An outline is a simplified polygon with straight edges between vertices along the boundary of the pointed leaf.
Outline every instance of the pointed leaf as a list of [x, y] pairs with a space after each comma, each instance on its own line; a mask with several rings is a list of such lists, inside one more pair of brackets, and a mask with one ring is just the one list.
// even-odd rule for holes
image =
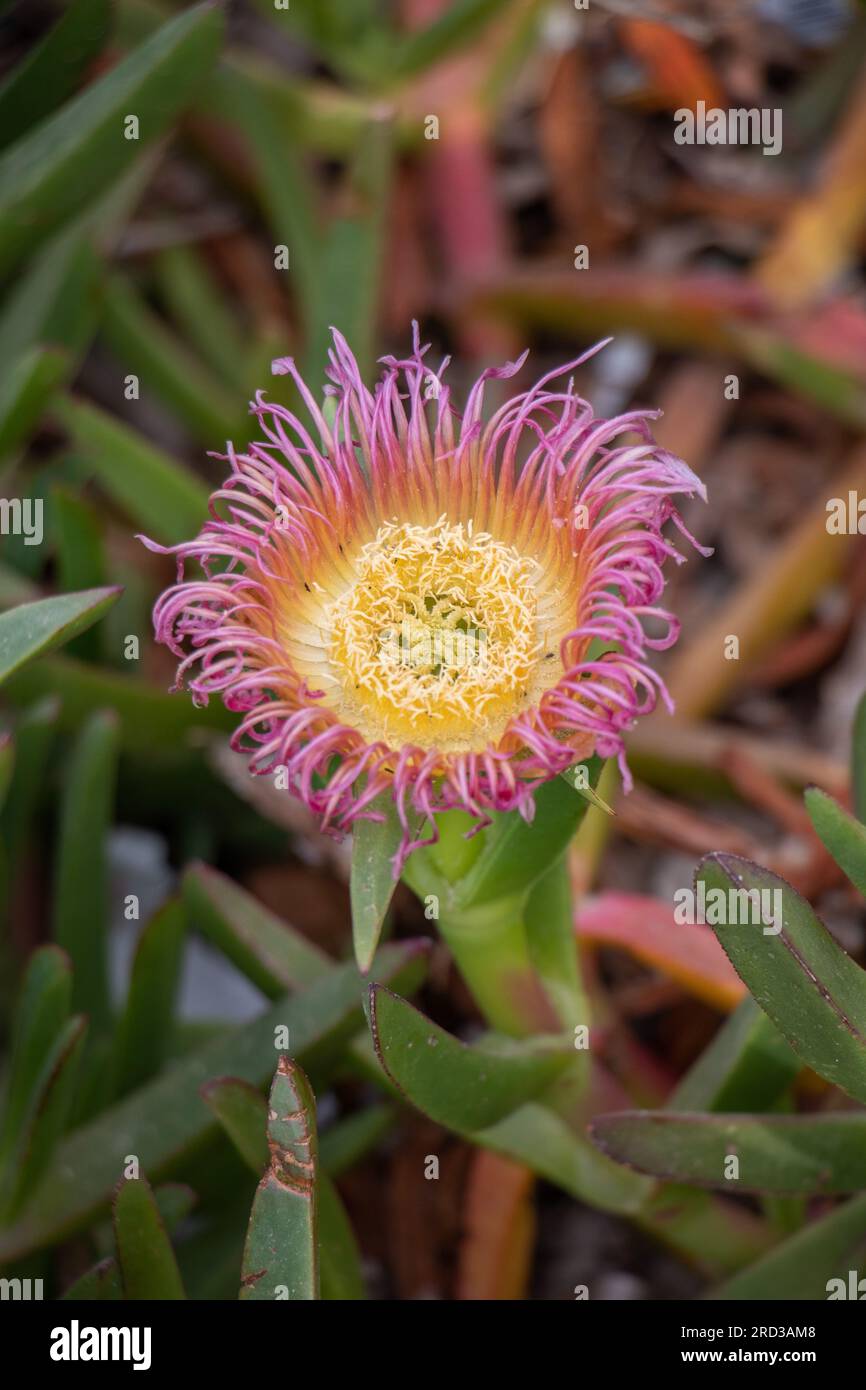
[[458, 1130], [482, 1129], [493, 1124], [548, 1087], [572, 1060], [560, 1039], [541, 1038], [518, 1043], [501, 1041], [494, 1050], [492, 1044], [467, 1046], [425, 1017], [419, 1010], [383, 986], [372, 985], [369, 992], [368, 1011], [376, 1051], [384, 1070], [413, 1104], [437, 1122]]
[[[259, 1018], [217, 1038], [179, 1061], [144, 1087], [72, 1134], [65, 1142], [25, 1212], [14, 1226], [0, 1232], [0, 1264], [43, 1246], [87, 1225], [106, 1206], [128, 1154], [136, 1153], [142, 1168], [155, 1180], [177, 1170], [207, 1137], [217, 1131], [216, 1122], [200, 1095], [200, 1086], [210, 1078], [230, 1075], [263, 1086], [273, 1070], [277, 1030], [286, 1030], [294, 1054], [308, 1064], [322, 1054], [331, 1055], [355, 1032], [361, 1019], [360, 982], [354, 965], [333, 966], [326, 976], [298, 995], [280, 1000]], [[418, 942], [384, 948], [376, 967], [382, 978], [404, 989], [415, 989], [424, 971], [424, 949]]]
[[68, 365], [68, 359], [64, 354], [54, 349], [34, 347], [13, 363], [0, 384], [0, 458], [7, 456], [25, 441], [40, 419], [50, 396], [63, 377]]
[[340, 1301], [364, 1300], [366, 1296], [360, 1253], [353, 1229], [337, 1189], [324, 1172], [320, 1171], [318, 1181], [318, 1250], [322, 1299]]
[[866, 1196], [857, 1196], [783, 1242], [755, 1263], [712, 1291], [714, 1300], [825, 1300], [830, 1292], [829, 1280], [840, 1279], [847, 1292], [850, 1288], [850, 1271], [854, 1271], [854, 1285], [866, 1270]]
[[[404, 834], [393, 796], [384, 792], [371, 805], [382, 820], [362, 819], [353, 827], [350, 890], [355, 958], [362, 973], [368, 973], [378, 946], [382, 929], [396, 884], [393, 874], [393, 860]], [[423, 818], [415, 815], [411, 828], [414, 839]]]
[[39, 1084], [46, 1058], [68, 1020], [71, 1006], [72, 976], [68, 957], [57, 946], [40, 947], [30, 958], [21, 987], [12, 1037], [11, 1054], [0, 1138], [0, 1164], [18, 1142], [31, 1099]]
[[118, 1258], [125, 1298], [129, 1300], [182, 1300], [185, 1296], [176, 1259], [151, 1188], [144, 1178], [122, 1179], [118, 1187], [113, 1206], [113, 1219]]
[[69, 432], [75, 446], [106, 492], [150, 538], [165, 544], [175, 544], [197, 533], [208, 514], [208, 490], [192, 473], [139, 434], [88, 402], [69, 397], [56, 401], [54, 412]]
[[[718, 1115], [664, 1111], [625, 1111], [599, 1116], [590, 1127], [591, 1139], [613, 1160], [659, 1178], [739, 1192], [793, 1194], [834, 1194], [855, 1192], [862, 1186], [866, 1163], [866, 1115], [852, 1114], [778, 1116]], [[728, 1171], [730, 1158], [736, 1158], [738, 1166], [734, 1181]]]
[[324, 975], [333, 963], [325, 953], [226, 876], [204, 864], [196, 864], [186, 871], [183, 881], [183, 893], [192, 926], [199, 931], [269, 998], [278, 998], [288, 989], [303, 987]]
[[218, 1077], [204, 1084], [201, 1089], [202, 1096], [246, 1163], [257, 1176], [261, 1175], [268, 1162], [269, 1153], [267, 1136], [268, 1106], [262, 1093], [248, 1082], [234, 1077]]
[[816, 833], [834, 859], [861, 894], [866, 898], [866, 826], [846, 811], [830, 796], [816, 787], [808, 787], [804, 794], [805, 805]]
[[[152, 38], [5, 152], [0, 162], [0, 268], [7, 269], [39, 241], [114, 184], [147, 145], [161, 135], [187, 103], [216, 58], [223, 24], [219, 9], [209, 3], [189, 9], [162, 27]], [[128, 113], [137, 115], [140, 139], [127, 139], [123, 124]]]
[[96, 1031], [104, 1031], [109, 1021], [107, 936], [108, 900], [107, 839], [112, 821], [119, 741], [118, 724], [113, 712], [97, 712], [84, 726], [75, 744], [67, 771], [60, 812], [52, 935], [68, 953], [73, 967], [73, 1006], [88, 1014]]
[[4, 680], [28, 662], [70, 640], [98, 620], [117, 599], [122, 591], [118, 588], [104, 588], [53, 597], [22, 605], [0, 615], [0, 681]]
[[79, 1014], [65, 1023], [44, 1057], [11, 1151], [4, 1166], [0, 1188], [0, 1213], [6, 1218], [15, 1213], [36, 1185], [51, 1161], [58, 1141], [66, 1125], [76, 1084], [86, 1030], [86, 1020]]
[[801, 1068], [800, 1060], [777, 1029], [750, 996], [746, 996], [680, 1082], [668, 1106], [683, 1111], [708, 1110], [718, 1112], [748, 1111], [761, 1112], [772, 1108], [786, 1091]]
[[[798, 1053], [814, 1070], [861, 1101], [866, 1101], [866, 975], [837, 944], [805, 900], [783, 880], [767, 870], [735, 856], [718, 853], [703, 859], [697, 877], [707, 890], [720, 889], [727, 897], [729, 890], [754, 890], [761, 894], [781, 893], [782, 929], [762, 907], [760, 922], [752, 924], [752, 912], [736, 910], [725, 915], [738, 919], [714, 928], [724, 949], [760, 1005]], [[774, 902], [772, 895], [761, 902]]]
[[174, 1020], [174, 1009], [179, 986], [186, 925], [185, 914], [180, 903], [173, 899], [165, 904], [147, 923], [138, 941], [124, 1014], [118, 1026], [118, 1035], [115, 1047], [115, 1065], [117, 1069], [116, 1094], [122, 1096], [142, 1085], [160, 1071], [170, 1053]]
[[100, 51], [108, 35], [110, 13], [108, 0], [71, 0], [70, 4], [47, 34], [8, 75], [0, 86], [0, 148], [9, 145], [41, 121], [73, 94], [91, 62]]
[[291, 1300], [316, 1300], [320, 1295], [317, 1219], [317, 1148], [315, 1096], [302, 1069], [287, 1057], [280, 1057], [270, 1092], [268, 1115], [268, 1142], [271, 1163], [260, 1183], [253, 1203], [243, 1256], [240, 1298], [244, 1300], [286, 1299]]
[[123, 1289], [117, 1262], [113, 1256], [109, 1256], [99, 1262], [74, 1282], [62, 1296], [62, 1301], [123, 1301]]

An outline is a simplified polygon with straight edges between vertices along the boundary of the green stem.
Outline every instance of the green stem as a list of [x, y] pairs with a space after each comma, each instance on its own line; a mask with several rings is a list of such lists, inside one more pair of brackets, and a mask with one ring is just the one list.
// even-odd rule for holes
[[524, 922], [525, 893], [521, 893], [463, 910], [448, 910], [439, 922], [440, 933], [448, 945], [463, 977], [490, 1026], [500, 1032], [519, 1037], [558, 1031], [560, 1025], [531, 960]]

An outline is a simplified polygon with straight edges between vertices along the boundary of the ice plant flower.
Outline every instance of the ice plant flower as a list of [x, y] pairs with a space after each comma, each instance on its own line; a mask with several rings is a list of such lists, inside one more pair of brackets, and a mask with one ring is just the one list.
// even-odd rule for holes
[[679, 633], [675, 618], [659, 606], [665, 560], [683, 558], [661, 532], [669, 518], [688, 536], [671, 499], [706, 494], [686, 464], [654, 444], [648, 424], [659, 412], [636, 411], [600, 420], [566, 377], [603, 343], [507, 401], [485, 422], [482, 412], [485, 380], [512, 378], [525, 359], [483, 372], [458, 414], [442, 372], [429, 369], [416, 330], [408, 359], [382, 358], [383, 374], [373, 394], [365, 387], [348, 344], [335, 330], [323, 405], [318, 404], [290, 357], [275, 361], [273, 372], [290, 375], [310, 417], [307, 423], [260, 392], [251, 406], [259, 438], [240, 453], [228, 445], [229, 478], [212, 496], [211, 514], [197, 537], [176, 547], [179, 582], [160, 597], [154, 611], [155, 634], [181, 659], [175, 689], [187, 684], [198, 703], [218, 694], [240, 718], [232, 746], [249, 752], [252, 773], [281, 771], [287, 785], [334, 833], [349, 829], [359, 817], [381, 815], [372, 804], [384, 791], [393, 796], [404, 832], [394, 872], [423, 835], [436, 835], [433, 814], [460, 807], [481, 827], [494, 811], [518, 810], [530, 820], [535, 788], [593, 752], [622, 759], [624, 732], [668, 693], [647, 660], [648, 650], [669, 648]]

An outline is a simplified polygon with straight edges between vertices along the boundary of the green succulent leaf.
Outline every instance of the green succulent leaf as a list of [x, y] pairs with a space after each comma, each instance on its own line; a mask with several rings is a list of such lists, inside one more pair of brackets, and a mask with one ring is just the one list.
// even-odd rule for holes
[[434, 1023], [406, 1001], [382, 986], [372, 985], [368, 996], [368, 1016], [377, 1054], [386, 1073], [415, 1106], [437, 1122], [460, 1131], [483, 1129], [497, 1122], [548, 1087], [573, 1060], [558, 1038], [542, 1038], [518, 1042], [498, 1040], [495, 1047], [490, 1043], [468, 1047]]
[[299, 1064], [280, 1056], [270, 1092], [268, 1111], [268, 1144], [271, 1160], [255, 1194], [243, 1256], [240, 1296], [241, 1300], [316, 1300], [320, 1295], [317, 1220], [318, 1167], [315, 1096]]
[[834, 859], [861, 894], [866, 898], [866, 825], [847, 812], [830, 796], [816, 787], [808, 787], [804, 795], [805, 805], [816, 833]]
[[4, 1166], [0, 1183], [0, 1216], [6, 1219], [15, 1214], [36, 1186], [49, 1165], [70, 1113], [82, 1054], [87, 1025], [81, 1015], [71, 1018], [63, 1025], [44, 1056], [11, 1151]]
[[86, 73], [88, 67], [102, 48], [108, 35], [110, 12], [108, 0], [71, 0], [70, 4], [47, 34], [8, 75], [0, 86], [0, 149], [12, 144], [70, 97]]
[[613, 1160], [662, 1179], [723, 1189], [730, 1185], [729, 1161], [735, 1157], [737, 1164], [736, 1191], [787, 1194], [835, 1194], [856, 1192], [862, 1185], [866, 1162], [866, 1115], [848, 1114], [819, 1115], [719, 1115], [665, 1111], [623, 1111], [599, 1116], [589, 1128], [594, 1142]]
[[268, 1105], [261, 1091], [246, 1081], [233, 1077], [218, 1077], [204, 1084], [201, 1089], [202, 1096], [231, 1140], [240, 1155], [257, 1177], [261, 1175], [269, 1160], [268, 1135]]
[[750, 996], [746, 996], [726, 1020], [713, 1039], [679, 1083], [669, 1103], [670, 1108], [682, 1111], [706, 1110], [716, 1112], [761, 1112], [773, 1108], [785, 1093], [801, 1068], [800, 1060], [776, 1027]]
[[71, 640], [101, 618], [120, 595], [121, 589], [112, 587], [56, 596], [21, 605], [0, 615], [0, 682], [4, 681], [27, 663]]
[[[8, 270], [40, 241], [111, 187], [149, 144], [160, 136], [189, 101], [216, 58], [222, 29], [222, 15], [217, 7], [207, 2], [179, 14], [139, 48], [7, 150], [0, 159], [0, 270]], [[133, 112], [139, 121], [139, 139], [125, 138], [125, 118]]]
[[73, 1006], [88, 1014], [96, 1032], [105, 1032], [110, 1020], [107, 947], [108, 897], [107, 839], [113, 816], [119, 742], [118, 722], [112, 711], [93, 714], [80, 732], [70, 757], [61, 803], [55, 881], [53, 935], [60, 946], [67, 951], [73, 966]]
[[150, 1300], [183, 1300], [185, 1295], [177, 1261], [152, 1190], [144, 1177], [123, 1179], [118, 1186], [113, 1205], [113, 1219], [118, 1260], [125, 1299], [133, 1301]]
[[68, 1021], [71, 1007], [72, 977], [69, 959], [58, 947], [49, 945], [38, 949], [30, 958], [21, 986], [12, 1036], [11, 1055], [0, 1134], [0, 1168], [10, 1152], [19, 1142], [21, 1131], [31, 1100], [39, 1085], [46, 1057]]
[[[259, 1018], [213, 1040], [183, 1058], [146, 1085], [69, 1135], [19, 1220], [0, 1233], [0, 1263], [51, 1243], [89, 1224], [107, 1205], [129, 1153], [137, 1154], [141, 1167], [156, 1181], [177, 1171], [208, 1137], [217, 1132], [217, 1123], [200, 1094], [200, 1086], [210, 1078], [231, 1075], [263, 1087], [273, 1070], [277, 1030], [287, 1030], [292, 1051], [305, 1065], [338, 1052], [361, 1022], [360, 981], [354, 965], [335, 966], [315, 984], [289, 998], [283, 997]], [[404, 989], [415, 989], [424, 971], [424, 952], [418, 942], [384, 948], [376, 965], [380, 978]]]
[[37, 424], [51, 395], [63, 378], [68, 368], [68, 358], [64, 353], [52, 348], [33, 347], [24, 353], [8, 370], [0, 384], [0, 459], [11, 453], [26, 439]]
[[65, 397], [56, 402], [54, 412], [68, 431], [75, 447], [110, 498], [153, 539], [166, 544], [175, 544], [197, 534], [208, 515], [208, 490], [191, 472], [133, 430], [86, 401]]
[[[393, 858], [404, 834], [393, 796], [387, 792], [377, 797], [370, 807], [383, 819], [361, 819], [353, 827], [350, 890], [355, 957], [362, 974], [369, 971], [379, 943], [383, 926], [396, 885], [393, 875]], [[423, 817], [412, 816], [411, 829], [414, 837], [420, 827]]]
[[[848, 1292], [852, 1270], [855, 1282], [866, 1273], [866, 1196], [858, 1196], [841, 1205], [784, 1241], [756, 1262], [713, 1290], [711, 1296], [715, 1300], [751, 1300], [805, 1301], [826, 1300], [834, 1291], [830, 1286], [830, 1280], [839, 1281]], [[839, 1297], [839, 1284], [835, 1284], [835, 1292]]]
[[280, 998], [288, 989], [300, 988], [322, 977], [333, 963], [327, 955], [226, 876], [204, 864], [196, 864], [186, 871], [183, 881], [183, 893], [191, 924], [270, 999]]
[[184, 910], [179, 901], [173, 900], [165, 904], [145, 926], [138, 941], [125, 1008], [118, 1027], [115, 1055], [116, 1076], [115, 1093], [122, 1096], [142, 1085], [161, 1070], [171, 1052], [175, 1002], [179, 987], [186, 926]]
[[707, 890], [745, 890], [782, 895], [781, 931], [772, 914], [762, 912], [760, 922], [753, 923], [749, 912], [734, 911], [727, 916], [748, 918], [713, 927], [722, 946], [756, 1000], [800, 1056], [814, 1070], [861, 1101], [866, 1101], [866, 976], [834, 940], [807, 902], [786, 882], [769, 871], [736, 856], [716, 852], [702, 861], [697, 877]]
[[108, 345], [127, 370], [137, 373], [153, 394], [159, 397], [200, 442], [213, 448], [234, 437], [244, 422], [239, 413], [226, 407], [232, 398], [224, 387], [148, 306], [126, 277], [114, 274], [106, 283], [103, 301], [103, 329]]
[[59, 695], [61, 703], [57, 726], [64, 731], [76, 730], [95, 708], [111, 708], [118, 719], [123, 748], [152, 756], [154, 746], [163, 743], [183, 743], [193, 730], [211, 729], [226, 732], [231, 729], [233, 716], [214, 701], [205, 708], [196, 708], [190, 700], [167, 694], [136, 677], [122, 675], [72, 658], [49, 657], [16, 673], [5, 685], [4, 694], [14, 705], [27, 707], [37, 700]]

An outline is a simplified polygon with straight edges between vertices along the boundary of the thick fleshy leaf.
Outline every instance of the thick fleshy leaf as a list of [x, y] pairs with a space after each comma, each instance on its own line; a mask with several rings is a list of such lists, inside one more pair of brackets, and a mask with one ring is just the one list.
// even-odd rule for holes
[[0, 682], [5, 680], [27, 663], [65, 643], [99, 620], [120, 595], [120, 588], [104, 588], [38, 600], [0, 614]]
[[155, 264], [165, 310], [177, 323], [200, 356], [233, 390], [237, 390], [238, 364], [243, 360], [246, 344], [239, 322], [232, 312], [209, 267], [206, 253], [184, 245], [170, 246], [156, 257]]
[[[112, 1255], [101, 1260], [72, 1284], [61, 1296], [64, 1301], [118, 1301], [124, 1299], [124, 1289], [116, 1256]], [[166, 1232], [170, 1234], [195, 1207], [196, 1195], [191, 1188], [182, 1184], [164, 1184], [153, 1191], [155, 1203]]]
[[16, 722], [14, 736], [14, 761], [11, 778], [0, 812], [0, 840], [12, 865], [17, 864], [43, 784], [42, 779], [52, 744], [59, 707], [57, 696], [50, 696], [26, 710]]
[[[218, 8], [209, 3], [187, 10], [161, 28], [152, 38], [5, 152], [0, 162], [0, 266], [5, 271], [42, 239], [109, 188], [138, 157], [143, 149], [162, 134], [190, 99], [217, 56], [223, 18]], [[138, 139], [126, 138], [125, 121], [130, 112], [138, 118]]]
[[69, 432], [75, 446], [105, 491], [149, 537], [165, 544], [175, 544], [197, 533], [207, 515], [208, 490], [193, 474], [139, 434], [88, 402], [68, 397], [57, 401], [54, 412]]
[[[263, 1093], [254, 1086], [235, 1077], [220, 1077], [206, 1083], [201, 1087], [201, 1094], [250, 1170], [259, 1178], [268, 1160], [267, 1127], [267, 1105]], [[319, 1159], [323, 1174], [337, 1176], [360, 1160], [382, 1137], [393, 1124], [396, 1112], [391, 1106], [371, 1105], [329, 1127], [319, 1138]]]
[[786, 1091], [801, 1068], [800, 1060], [772, 1022], [748, 994], [683, 1078], [668, 1104], [672, 1108], [683, 1111], [707, 1110], [717, 1112], [747, 1111], [756, 1113], [771, 1109]]
[[778, 932], [774, 912], [762, 911], [759, 923], [751, 923], [752, 913], [735, 910], [725, 914], [734, 919], [714, 928], [726, 953], [760, 1005], [798, 1053], [814, 1070], [859, 1100], [866, 1101], [866, 974], [841, 949], [804, 899], [783, 880], [767, 870], [735, 856], [718, 853], [703, 859], [697, 877], [707, 890], [721, 890], [730, 904], [729, 890], [754, 890], [763, 895], [760, 902], [774, 904], [773, 892], [780, 894], [782, 927]]
[[397, 48], [390, 70], [401, 79], [420, 73], [452, 52], [467, 44], [496, 16], [500, 16], [506, 7], [502, 0], [451, 0], [432, 23], [419, 27], [417, 31], [403, 39]]
[[62, 1296], [63, 1301], [123, 1301], [123, 1289], [119, 1269], [115, 1257], [109, 1255], [83, 1274]]
[[113, 1219], [118, 1259], [125, 1298], [129, 1300], [179, 1300], [185, 1297], [177, 1262], [155, 1199], [148, 1182], [143, 1177], [124, 1179], [120, 1182], [113, 1204]]
[[[561, 778], [554, 778], [535, 792], [535, 816], [528, 825], [516, 811], [496, 817], [483, 852], [467, 875], [455, 888], [455, 900], [462, 909], [528, 889], [563, 854], [587, 809], [588, 801]], [[601, 771], [602, 761], [593, 757], [588, 763], [588, 785], [594, 786]]]
[[240, 1296], [241, 1300], [316, 1300], [320, 1295], [317, 1224], [317, 1195], [318, 1177], [315, 1097], [306, 1076], [298, 1064], [281, 1055], [270, 1091], [268, 1111], [268, 1145], [271, 1162], [256, 1191], [243, 1256]]
[[6, 457], [24, 441], [38, 422], [50, 395], [63, 377], [68, 361], [65, 355], [54, 349], [37, 347], [29, 350], [11, 366], [0, 383], [0, 458]]
[[66, 349], [70, 359], [75, 361], [88, 342], [96, 322], [94, 289], [100, 269], [95, 250], [81, 230], [70, 230], [50, 242], [8, 291], [0, 315], [0, 360], [11, 363], [34, 349], [46, 346]]
[[847, 812], [830, 796], [816, 787], [809, 787], [804, 794], [804, 801], [814, 829], [831, 855], [860, 893], [866, 898], [866, 825]]
[[597, 1117], [589, 1129], [594, 1142], [613, 1160], [662, 1179], [741, 1192], [792, 1194], [835, 1194], [856, 1192], [862, 1185], [866, 1162], [866, 1114], [799, 1115], [717, 1115], [663, 1111], [622, 1111]]
[[125, 1009], [119, 1025], [115, 1048], [116, 1094], [122, 1096], [142, 1085], [160, 1071], [170, 1053], [174, 1018], [174, 1007], [179, 986], [186, 925], [185, 915], [181, 904], [175, 900], [164, 905], [145, 926], [138, 941]]
[[[383, 793], [370, 807], [382, 816], [381, 820], [364, 819], [357, 822], [353, 831], [350, 888], [354, 950], [359, 969], [365, 974], [369, 971], [378, 946], [384, 922], [396, 885], [393, 875], [393, 861], [404, 832], [391, 794]], [[422, 818], [416, 816], [412, 828], [416, 833]]]
[[374, 368], [376, 319], [384, 257], [387, 213], [394, 155], [394, 145], [391, 113], [384, 107], [374, 111], [358, 139], [347, 176], [347, 185], [340, 213], [332, 219], [322, 240], [318, 279], [321, 289], [314, 302], [315, 319], [309, 336], [304, 366], [307, 379], [318, 379], [326, 365], [330, 341], [330, 325], [339, 322], [356, 355], [362, 377], [366, 379]]
[[318, 317], [323, 280], [319, 266], [322, 248], [322, 234], [318, 224], [315, 184], [305, 167], [295, 142], [287, 141], [284, 124], [268, 92], [250, 76], [224, 64], [216, 73], [215, 86], [225, 104], [231, 109], [240, 131], [247, 142], [256, 173], [255, 190], [262, 205], [276, 245], [286, 245], [289, 255], [288, 271], [293, 289], [298, 298], [308, 332]]
[[866, 1274], [866, 1196], [858, 1196], [841, 1205], [786, 1240], [755, 1263], [712, 1291], [714, 1300], [741, 1300], [816, 1301], [836, 1297], [861, 1297], [857, 1287], [858, 1279]]
[[159, 397], [173, 414], [206, 446], [220, 447], [224, 441], [234, 438], [244, 423], [239, 411], [228, 408], [232, 397], [165, 324], [122, 275], [109, 277], [104, 293], [102, 327], [108, 346], [127, 371], [137, 374], [149, 393]]
[[[55, 577], [58, 587], [65, 592], [99, 587], [105, 584], [108, 570], [103, 539], [102, 520], [94, 507], [69, 486], [57, 485], [51, 491], [51, 519], [55, 545]], [[105, 628], [92, 628], [69, 643], [68, 654], [92, 661], [99, 659], [105, 636]], [[120, 613], [116, 608], [108, 617], [108, 623]]]
[[[286, 1035], [293, 1054], [308, 1065], [322, 1054], [331, 1055], [355, 1032], [361, 1020], [360, 981], [354, 965], [335, 966], [320, 981], [290, 998], [282, 998], [259, 1018], [209, 1042], [91, 1122], [79, 1128], [65, 1141], [25, 1212], [13, 1226], [0, 1233], [0, 1263], [52, 1242], [84, 1226], [106, 1207], [129, 1153], [136, 1153], [142, 1169], [155, 1181], [175, 1170], [218, 1126], [200, 1094], [200, 1086], [210, 1078], [231, 1075], [262, 1087], [274, 1069], [275, 1042]], [[426, 953], [421, 943], [412, 942], [384, 948], [376, 965], [381, 979], [407, 991], [415, 989], [423, 974]]]
[[184, 742], [192, 729], [230, 730], [233, 716], [213, 700], [206, 708], [196, 708], [190, 700], [172, 696], [135, 677], [120, 674], [67, 657], [49, 657], [16, 673], [7, 683], [3, 693], [14, 705], [26, 706], [47, 696], [61, 696], [58, 728], [74, 731], [94, 708], [111, 708], [119, 720], [124, 748], [152, 755], [155, 745]]
[[48, 945], [39, 949], [31, 956], [21, 987], [12, 1036], [11, 1052], [0, 1136], [0, 1168], [12, 1149], [16, 1147], [31, 1099], [39, 1084], [46, 1057], [68, 1020], [71, 1006], [72, 978], [68, 956], [57, 947]]
[[494, 1125], [470, 1131], [472, 1141], [527, 1164], [535, 1173], [560, 1187], [574, 1197], [600, 1209], [627, 1214], [639, 1212], [652, 1189], [649, 1180], [626, 1170], [608, 1159], [553, 1111], [539, 1104], [532, 1103], [521, 1107]]
[[19, 1209], [25, 1199], [35, 1188], [51, 1160], [70, 1113], [86, 1031], [86, 1020], [80, 1015], [71, 1018], [64, 1024], [44, 1057], [12, 1148], [5, 1162], [0, 1183], [0, 1216], [6, 1220]]
[[323, 1171], [333, 1178], [351, 1168], [381, 1141], [393, 1128], [398, 1115], [397, 1108], [388, 1104], [371, 1104], [324, 1130], [320, 1135], [320, 1159]]
[[218, 1077], [204, 1084], [201, 1089], [202, 1096], [246, 1163], [257, 1176], [261, 1175], [268, 1161], [268, 1105], [261, 1091], [246, 1081], [233, 1077]]
[[73, 0], [46, 35], [7, 76], [0, 87], [0, 147], [5, 148], [46, 117], [73, 94], [89, 65], [100, 51], [108, 35], [110, 12], [109, 0]]
[[68, 952], [73, 968], [73, 1006], [88, 1014], [95, 1031], [104, 1031], [110, 1022], [107, 947], [108, 898], [107, 836], [112, 822], [119, 742], [117, 720], [112, 712], [97, 712], [84, 725], [69, 758], [61, 804], [55, 879], [53, 934], [59, 945]]
[[333, 963], [325, 953], [226, 876], [204, 864], [197, 864], [187, 870], [183, 880], [183, 893], [192, 926], [200, 932], [270, 999], [277, 999], [289, 989], [299, 988], [320, 978]]
[[387, 1074], [414, 1105], [437, 1122], [459, 1130], [474, 1130], [489, 1127], [547, 1088], [573, 1060], [559, 1038], [545, 1038], [517, 1042], [502, 1040], [469, 1047], [426, 1018], [420, 1011], [385, 987], [372, 985], [369, 992], [368, 1015], [377, 1054]]
[[324, 1172], [320, 1170], [318, 1186], [318, 1251], [322, 1300], [353, 1301], [366, 1299], [366, 1291], [361, 1265], [361, 1257], [356, 1238], [341, 1198], [334, 1185]]

